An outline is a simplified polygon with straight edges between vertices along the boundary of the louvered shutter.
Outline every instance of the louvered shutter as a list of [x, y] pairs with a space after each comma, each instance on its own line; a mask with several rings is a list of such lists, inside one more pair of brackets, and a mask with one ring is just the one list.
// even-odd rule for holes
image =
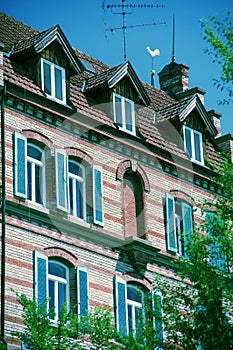
[[175, 216], [175, 205], [174, 198], [167, 193], [166, 193], [165, 197], [166, 203], [166, 233], [167, 243], [167, 247], [169, 251], [177, 252], [177, 239], [176, 235]]
[[182, 219], [183, 227], [184, 245], [184, 256], [187, 256], [187, 245], [189, 241], [189, 235], [193, 233], [193, 226], [192, 211], [192, 206], [184, 202], [181, 203], [182, 211]]
[[48, 258], [42, 253], [36, 250], [35, 252], [34, 250], [34, 296], [38, 303], [38, 306], [42, 306], [44, 303], [48, 298]]
[[115, 305], [115, 309], [116, 325], [117, 329], [121, 334], [126, 335], [127, 335], [128, 331], [127, 322], [127, 303], [126, 305], [127, 291], [126, 282], [121, 278], [115, 274], [114, 279], [114, 287]]
[[65, 152], [60, 150], [55, 150], [55, 159], [56, 179], [56, 192], [57, 208], [62, 210], [67, 211], [68, 206], [67, 197], [67, 180], [68, 176], [67, 172], [67, 156]]
[[226, 270], [227, 268], [227, 258], [226, 254], [222, 251], [222, 248], [219, 242], [214, 242], [215, 238], [218, 239], [219, 233], [222, 230], [224, 230], [224, 221], [222, 220], [213, 213], [211, 212], [207, 212], [206, 215], [206, 221], [208, 234], [210, 238], [213, 238], [213, 243], [209, 244], [210, 258], [210, 264], [217, 267], [222, 270]]
[[100, 225], [103, 225], [103, 202], [102, 183], [102, 171], [100, 168], [94, 167], [93, 168], [93, 222]]
[[88, 315], [89, 307], [89, 283], [88, 278], [89, 268], [84, 266], [80, 267], [77, 267], [77, 294], [78, 310], [78, 314], [81, 316], [86, 316]]
[[26, 199], [26, 194], [27, 190], [26, 186], [27, 180], [27, 141], [25, 137], [16, 131], [14, 134], [14, 192], [15, 196], [18, 196]]
[[153, 290], [152, 293], [152, 298], [153, 318], [153, 324], [155, 332], [155, 336], [156, 342], [160, 343], [163, 341], [164, 337], [163, 332], [164, 334], [163, 317], [162, 298], [162, 296], [161, 291], [157, 290]]

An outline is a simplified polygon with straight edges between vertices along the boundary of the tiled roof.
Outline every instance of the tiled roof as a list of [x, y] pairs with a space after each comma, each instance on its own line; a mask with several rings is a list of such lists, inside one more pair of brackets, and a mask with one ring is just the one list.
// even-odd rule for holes
[[[177, 102], [163, 91], [153, 87], [145, 83], [142, 83], [144, 88], [150, 99], [151, 103], [149, 107], [156, 112], [158, 125], [154, 124], [154, 116], [150, 113], [139, 113], [138, 119], [139, 123], [139, 133], [148, 143], [163, 150], [186, 159], [188, 158], [181, 145], [170, 139], [160, 130], [159, 126], [161, 121], [169, 120], [176, 117], [182, 109], [189, 101], [189, 97]], [[86, 81], [86, 89], [92, 89], [104, 83], [120, 66], [111, 67], [103, 63], [81, 51], [74, 49], [74, 52], [77, 57], [88, 62], [94, 67], [96, 74], [90, 73], [84, 71], [71, 78], [70, 87], [70, 100], [80, 113], [91, 118], [97, 122], [108, 125], [116, 129], [116, 127], [112, 119], [105, 113], [98, 108], [98, 106], [94, 106], [94, 101], [86, 94], [82, 92], [83, 81]], [[9, 52], [13, 45], [15, 45], [15, 53], [18, 50], [25, 50], [30, 47], [34, 41], [44, 35], [46, 31], [41, 33], [3, 13], [0, 13], [0, 39], [5, 45], [5, 52]], [[40, 96], [44, 96], [43, 92], [26, 70], [8, 57], [4, 57], [4, 74], [5, 80], [24, 89]], [[218, 160], [217, 151], [212, 143], [207, 141], [206, 149], [208, 160], [212, 166]]]

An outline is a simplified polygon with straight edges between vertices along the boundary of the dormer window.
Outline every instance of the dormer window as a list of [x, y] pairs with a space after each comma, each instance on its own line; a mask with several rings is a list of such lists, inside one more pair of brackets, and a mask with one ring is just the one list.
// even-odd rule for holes
[[136, 131], [135, 122], [135, 109], [134, 102], [120, 95], [114, 93], [113, 96], [114, 117], [114, 120], [121, 130], [125, 131], [128, 133], [135, 135]]
[[204, 163], [203, 152], [203, 148], [202, 135], [201, 133], [186, 126], [184, 126], [184, 144], [185, 150], [189, 156], [192, 161], [197, 163], [202, 164]]
[[49, 98], [53, 99], [58, 102], [66, 104], [66, 84], [65, 69], [53, 63], [42, 58], [41, 61], [41, 73], [42, 89]]

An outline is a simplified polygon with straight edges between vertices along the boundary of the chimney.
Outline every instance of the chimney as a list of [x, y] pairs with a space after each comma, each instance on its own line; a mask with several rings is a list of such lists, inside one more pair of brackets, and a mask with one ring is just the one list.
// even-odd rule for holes
[[189, 67], [182, 64], [179, 64], [175, 62], [170, 63], [164, 67], [160, 73], [158, 73], [160, 85], [161, 90], [165, 91], [167, 94], [174, 98], [185, 91], [188, 90]]
[[230, 154], [232, 162], [233, 162], [233, 135], [229, 134], [225, 134], [227, 135], [224, 135], [215, 139], [215, 141], [222, 152]]
[[210, 110], [209, 112], [208, 110], [208, 114], [212, 121], [218, 132], [217, 136], [215, 137], [220, 137], [221, 135], [221, 126], [220, 119], [222, 115], [222, 114], [214, 110]]

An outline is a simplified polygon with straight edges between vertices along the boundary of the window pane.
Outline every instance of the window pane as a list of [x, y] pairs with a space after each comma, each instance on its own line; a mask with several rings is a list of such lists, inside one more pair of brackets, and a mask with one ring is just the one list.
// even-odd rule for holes
[[29, 145], [27, 148], [27, 155], [30, 157], [41, 161], [42, 159], [42, 152], [38, 149], [34, 147]]
[[55, 282], [50, 280], [49, 281], [49, 299], [50, 297], [49, 304], [49, 309], [50, 309], [54, 308], [55, 304]]
[[59, 282], [58, 285], [58, 317], [62, 316], [61, 315], [61, 312], [62, 308], [64, 305], [66, 301], [66, 284], [62, 283]]
[[69, 178], [69, 191], [70, 207], [70, 212], [72, 216], [74, 213], [74, 203], [73, 188], [73, 179], [71, 178]]
[[116, 96], [115, 97], [115, 104], [116, 122], [121, 128], [122, 126], [122, 113], [121, 98], [120, 98]]
[[134, 130], [133, 129], [132, 123], [135, 122], [132, 119], [132, 107], [131, 103], [130, 103], [127, 101], [125, 101], [125, 117], [126, 129], [130, 131]]
[[53, 261], [49, 261], [48, 270], [49, 274], [60, 277], [66, 279], [66, 269], [62, 266]]
[[192, 152], [191, 137], [191, 133], [189, 129], [185, 128], [185, 139], [186, 147], [186, 151], [190, 157], [191, 159], [192, 157]]
[[52, 94], [51, 83], [51, 66], [48, 64], [44, 62], [43, 61], [44, 75], [44, 92], [50, 95]]
[[76, 181], [76, 203], [77, 213], [77, 217], [78, 217], [83, 219], [83, 205], [82, 188], [83, 187], [82, 184], [80, 182]]
[[201, 144], [200, 135], [196, 133], [194, 133], [194, 142], [195, 154], [195, 158], [197, 161], [201, 161]]
[[36, 165], [35, 166], [35, 199], [36, 203], [42, 204], [42, 199], [41, 192], [43, 184], [42, 183], [42, 168], [40, 166]]
[[69, 161], [68, 168], [69, 168], [69, 172], [75, 175], [82, 177], [82, 169], [79, 165], [79, 164]]
[[61, 100], [63, 100], [62, 89], [62, 71], [59, 69], [55, 68], [55, 97]]
[[132, 332], [133, 328], [132, 319], [132, 305], [128, 305], [128, 326], [129, 332]]
[[142, 294], [140, 290], [136, 288], [131, 286], [127, 286], [127, 299], [141, 303], [142, 301]]
[[27, 180], [28, 184], [27, 191], [27, 199], [32, 200], [32, 163], [28, 162], [27, 163]]
[[142, 331], [144, 324], [143, 316], [143, 312], [142, 308], [136, 307], [135, 308], [135, 322], [136, 332], [137, 338], [142, 336]]

